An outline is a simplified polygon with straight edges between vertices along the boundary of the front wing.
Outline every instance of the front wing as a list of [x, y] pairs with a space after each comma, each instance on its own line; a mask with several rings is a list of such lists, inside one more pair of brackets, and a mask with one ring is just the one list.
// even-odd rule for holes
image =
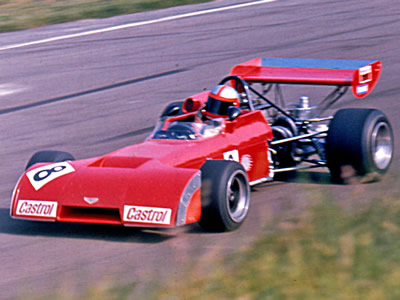
[[79, 162], [64, 162], [49, 164], [37, 164], [21, 176], [13, 193], [10, 213], [13, 218], [18, 218], [42, 221], [78, 222], [87, 223], [113, 224], [127, 226], [158, 227], [178, 226], [195, 222], [200, 219], [201, 211], [200, 193], [201, 179], [201, 171], [194, 169], [186, 169], [167, 166], [151, 159], [134, 168], [114, 167], [97, 167], [96, 163], [84, 166]]

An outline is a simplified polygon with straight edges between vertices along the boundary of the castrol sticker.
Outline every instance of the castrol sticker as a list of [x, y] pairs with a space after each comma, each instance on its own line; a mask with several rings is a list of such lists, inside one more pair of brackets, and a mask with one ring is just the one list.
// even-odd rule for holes
[[34, 169], [26, 173], [27, 176], [30, 182], [36, 191], [38, 190], [48, 183], [59, 177], [75, 171], [75, 169], [67, 162], [59, 162]]
[[23, 216], [45, 217], [52, 218], [56, 218], [57, 210], [57, 202], [51, 201], [44, 201], [24, 200], [19, 200], [17, 205], [16, 214], [16, 215]]
[[167, 208], [160, 208], [140, 206], [133, 206], [125, 205], [124, 207], [123, 220], [126, 222], [141, 223], [158, 224], [162, 224], [166, 225], [170, 224], [171, 220], [171, 209]]

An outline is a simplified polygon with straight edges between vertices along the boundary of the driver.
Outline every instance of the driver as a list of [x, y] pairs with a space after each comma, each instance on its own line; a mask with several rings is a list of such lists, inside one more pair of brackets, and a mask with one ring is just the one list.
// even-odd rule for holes
[[194, 139], [198, 137], [211, 137], [220, 133], [222, 125], [224, 121], [223, 119], [228, 117], [228, 111], [229, 107], [240, 107], [240, 97], [237, 91], [232, 87], [225, 85], [216, 85], [209, 93], [205, 107], [199, 111], [199, 113], [195, 115], [194, 122], [192, 123], [179, 122], [179, 121], [172, 122], [168, 128], [172, 130], [172, 128], [184, 137], [186, 136], [190, 139]]
[[[209, 93], [208, 98], [205, 107], [196, 115], [195, 119], [195, 123], [199, 124], [199, 126], [194, 126], [196, 134], [206, 137], [214, 136], [220, 132], [221, 126], [223, 120], [221, 119], [228, 117], [228, 108], [232, 106], [236, 107], [240, 106], [239, 94], [235, 89], [229, 86], [225, 85], [216, 85]], [[200, 126], [200, 123], [204, 124]]]

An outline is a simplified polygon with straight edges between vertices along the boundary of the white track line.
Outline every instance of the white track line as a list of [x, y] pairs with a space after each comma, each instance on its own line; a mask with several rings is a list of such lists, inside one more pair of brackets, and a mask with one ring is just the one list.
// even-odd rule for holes
[[22, 88], [15, 86], [17, 85], [9, 84], [0, 84], [0, 97], [10, 95], [18, 92], [22, 90]]
[[276, 0], [260, 0], [256, 1], [229, 6], [211, 9], [188, 13], [172, 16], [151, 20], [132, 23], [109, 27], [78, 33], [65, 35], [49, 38], [28, 42], [16, 44], [9, 45], [0, 47], [0, 51], [1, 51], [35, 45], [47, 43], [55, 41], [64, 40], [79, 37], [92, 35], [102, 33], [123, 29], [136, 27], [158, 23], [186, 18], [219, 12], [236, 9], [257, 5], [278, 1]]

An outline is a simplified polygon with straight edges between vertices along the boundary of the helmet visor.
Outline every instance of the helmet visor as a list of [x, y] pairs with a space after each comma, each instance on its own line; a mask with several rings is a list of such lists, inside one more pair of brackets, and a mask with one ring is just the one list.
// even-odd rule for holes
[[229, 107], [234, 105], [234, 103], [232, 102], [226, 102], [216, 99], [209, 95], [206, 106], [206, 111], [211, 114], [221, 116], [227, 116], [228, 114], [228, 109]]

